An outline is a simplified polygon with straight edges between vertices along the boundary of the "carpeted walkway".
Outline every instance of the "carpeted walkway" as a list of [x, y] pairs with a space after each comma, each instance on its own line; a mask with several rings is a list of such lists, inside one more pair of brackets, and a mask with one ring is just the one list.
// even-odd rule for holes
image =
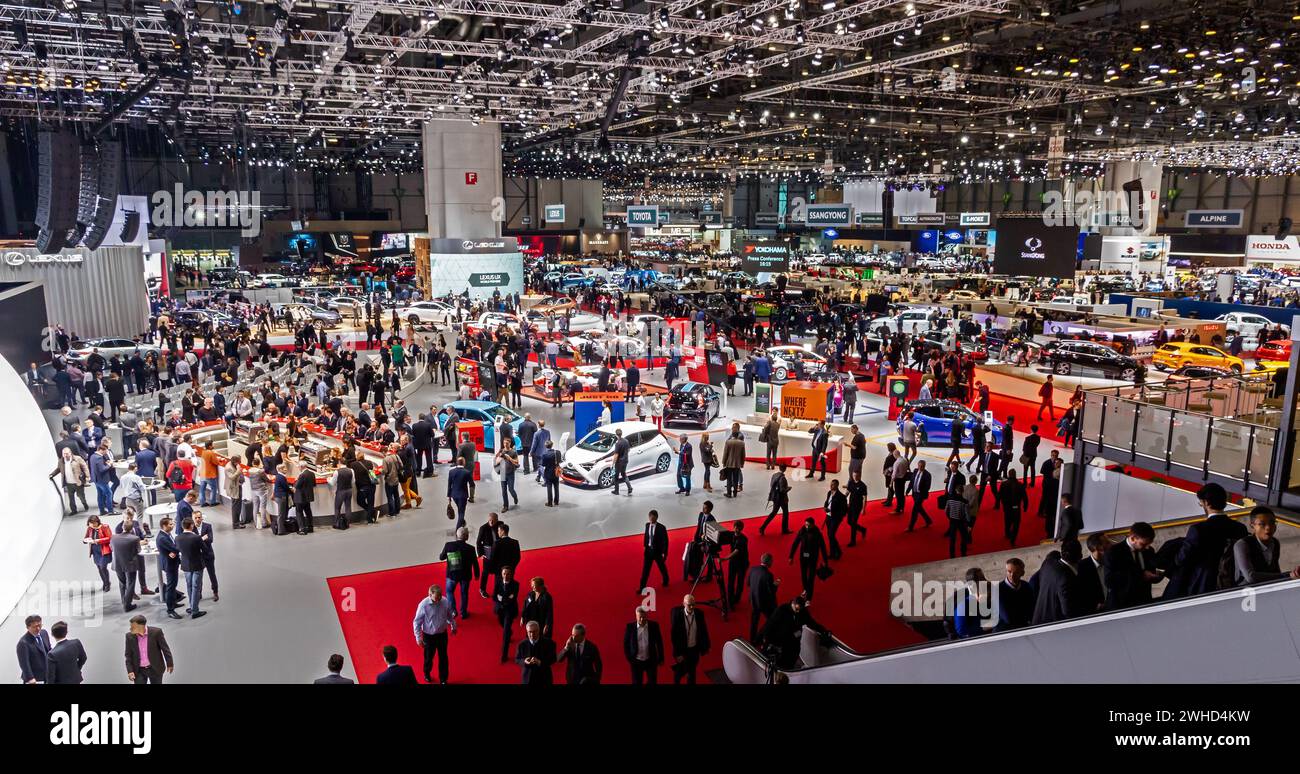
[[[918, 643], [922, 638], [888, 613], [891, 568], [947, 558], [946, 520], [940, 518], [932, 496], [928, 507], [935, 525], [906, 534], [906, 518], [886, 510], [880, 500], [869, 502], [862, 522], [869, 533], [856, 547], [847, 548], [847, 525], [839, 529], [845, 556], [832, 564], [836, 574], [816, 589], [813, 614], [853, 648], [870, 653]], [[532, 550], [526, 547], [517, 577], [525, 593], [531, 576], [543, 576], [555, 600], [555, 640], [561, 648], [573, 623], [582, 622], [603, 655], [606, 683], [630, 683], [630, 669], [622, 654], [623, 631], [641, 597], [634, 592], [641, 566], [641, 535]], [[442, 562], [328, 579], [328, 583], [353, 663], [361, 682], [371, 682], [383, 666], [380, 648], [389, 643], [399, 647], [400, 663], [411, 664], [419, 675], [422, 655], [414, 640], [413, 613], [431, 583], [444, 583]], [[500, 663], [501, 630], [474, 584], [469, 605], [471, 617], [450, 641], [452, 683], [511, 683], [519, 680], [519, 667]], [[774, 573], [783, 581], [778, 598], [784, 601], [799, 591], [798, 567], [787, 564], [792, 536], [779, 536], [779, 517], [762, 538], [756, 534], [762, 519], [745, 518], [752, 564], [766, 551], [775, 554]], [[656, 591], [654, 619], [660, 623], [671, 663], [669, 612], [690, 588], [682, 579], [682, 550], [693, 529], [670, 530], [670, 588], [659, 591], [657, 574], [650, 577]], [[727, 639], [748, 636], [750, 610], [747, 597], [724, 624], [717, 609], [703, 607], [713, 646], [701, 663], [700, 680], [705, 682], [704, 671], [720, 669], [722, 647]], [[1002, 517], [987, 494], [975, 530], [971, 553], [1006, 549]], [[1044, 539], [1043, 521], [1035, 515], [1040, 489], [1030, 489], [1031, 506], [1021, 523], [1021, 546]], [[695, 595], [700, 601], [717, 598], [716, 585], [701, 584]], [[791, 513], [792, 530], [808, 515], [824, 520], [820, 510]], [[882, 482], [874, 473], [868, 482], [874, 492], [881, 492]], [[660, 672], [660, 682], [672, 681], [667, 665]], [[555, 667], [556, 682], [563, 681], [563, 665]], [[725, 499], [716, 497], [720, 512], [725, 513]], [[516, 624], [514, 643], [523, 636]], [[442, 546], [429, 546], [433, 557]], [[800, 480], [795, 486], [813, 486]]]

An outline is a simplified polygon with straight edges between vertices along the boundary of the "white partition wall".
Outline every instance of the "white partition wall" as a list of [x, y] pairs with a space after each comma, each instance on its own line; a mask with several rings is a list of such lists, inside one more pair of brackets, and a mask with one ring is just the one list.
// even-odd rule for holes
[[1084, 522], [1083, 532], [1093, 532], [1127, 527], [1136, 521], [1159, 522], [1190, 516], [1199, 516], [1203, 513], [1194, 494], [1182, 489], [1126, 475], [1097, 466], [1089, 466], [1085, 480], [1081, 504]]
[[59, 490], [47, 477], [56, 464], [56, 456], [48, 425], [19, 375], [6, 360], [0, 358], [0, 405], [6, 406], [4, 431], [0, 436], [0, 502], [4, 504], [5, 535], [0, 542], [0, 611], [7, 616], [12, 611], [26, 614], [23, 610], [15, 611], [44, 562], [62, 520], [63, 506]]

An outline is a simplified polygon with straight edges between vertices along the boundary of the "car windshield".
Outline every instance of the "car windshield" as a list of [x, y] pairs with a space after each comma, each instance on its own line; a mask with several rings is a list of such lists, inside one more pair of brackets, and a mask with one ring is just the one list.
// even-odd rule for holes
[[503, 418], [507, 421], [512, 421], [518, 417], [514, 412], [502, 405], [496, 405], [484, 410], [494, 418]]
[[594, 430], [585, 437], [577, 444], [577, 448], [598, 453], [603, 453], [611, 451], [617, 439], [613, 434], [600, 430]]

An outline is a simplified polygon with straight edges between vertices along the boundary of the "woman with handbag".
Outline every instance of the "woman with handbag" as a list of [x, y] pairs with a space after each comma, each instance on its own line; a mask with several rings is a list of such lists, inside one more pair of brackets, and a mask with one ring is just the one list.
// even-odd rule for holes
[[83, 542], [89, 545], [89, 554], [96, 567], [102, 583], [102, 591], [106, 592], [111, 589], [109, 574], [109, 567], [112, 562], [112, 551], [110, 543], [113, 532], [107, 525], [102, 524], [99, 516], [93, 514], [88, 517]]
[[718, 462], [713, 443], [709, 434], [705, 433], [701, 439], [699, 448], [701, 460], [704, 469], [703, 476], [703, 490], [707, 492], [712, 492], [711, 479], [711, 469], [718, 466]]

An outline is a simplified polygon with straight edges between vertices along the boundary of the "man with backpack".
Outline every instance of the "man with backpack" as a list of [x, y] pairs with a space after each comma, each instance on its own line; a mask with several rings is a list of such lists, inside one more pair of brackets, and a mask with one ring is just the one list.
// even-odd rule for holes
[[180, 503], [193, 488], [195, 467], [193, 463], [189, 458], [189, 454], [187, 450], [182, 449], [177, 451], [177, 457], [168, 467], [166, 471], [166, 480], [174, 495], [176, 503]]
[[[1197, 491], [1197, 500], [1208, 518], [1190, 527], [1175, 560], [1171, 581], [1163, 596], [1171, 598], [1206, 593], [1220, 588], [1221, 566], [1232, 564], [1232, 548], [1236, 541], [1247, 536], [1249, 532], [1245, 526], [1224, 513], [1227, 503], [1227, 493], [1221, 485], [1210, 482]], [[1234, 572], [1224, 567], [1224, 574], [1228, 576], [1226, 585], [1232, 585]]]

